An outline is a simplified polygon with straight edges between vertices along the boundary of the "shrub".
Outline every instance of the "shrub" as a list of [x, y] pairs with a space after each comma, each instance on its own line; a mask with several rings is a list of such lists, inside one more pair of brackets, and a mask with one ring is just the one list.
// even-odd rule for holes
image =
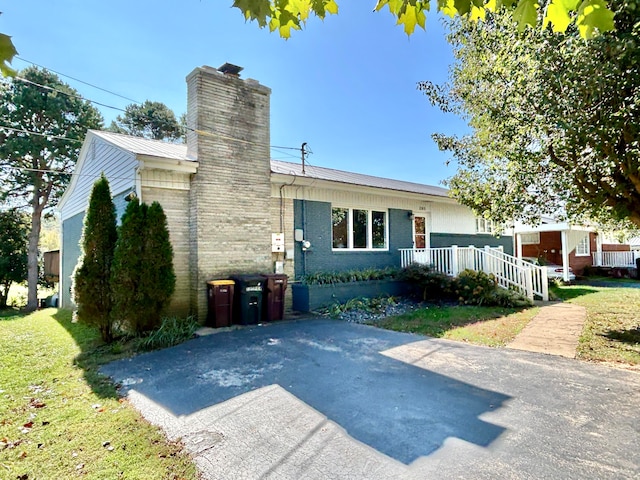
[[160, 326], [162, 310], [168, 303], [175, 288], [175, 276], [173, 266], [173, 252], [169, 237], [166, 217], [159, 203], [154, 202], [150, 207], [134, 198], [128, 205], [122, 220], [116, 247], [111, 278], [114, 300], [114, 315], [128, 333], [139, 335]]
[[532, 302], [517, 291], [504, 289], [498, 286], [494, 275], [467, 269], [460, 273], [458, 277], [453, 281], [452, 288], [459, 302], [463, 304], [470, 305], [501, 306], [506, 307], [521, 308], [531, 306]]
[[193, 316], [185, 319], [171, 317], [163, 319], [158, 329], [151, 332], [146, 336], [138, 338], [137, 347], [142, 350], [151, 350], [171, 347], [192, 338], [194, 334], [200, 326]]
[[441, 272], [435, 271], [432, 267], [427, 265], [414, 264], [405, 268], [401, 273], [400, 278], [419, 287], [423, 300], [437, 300], [451, 298], [452, 292], [452, 278]]
[[487, 274], [481, 271], [477, 271], [466, 269], [458, 275], [458, 276], [453, 282], [452, 288], [459, 302], [463, 304], [469, 304], [480, 305], [484, 304], [498, 288], [495, 278], [492, 274]]
[[317, 272], [312, 274], [306, 275], [301, 278], [301, 283], [308, 285], [324, 285], [355, 282], [360, 281], [385, 280], [398, 277], [399, 273], [399, 269], [389, 267], [387, 268], [372, 268], [361, 270], [351, 270], [339, 272]]
[[104, 341], [109, 342], [113, 341], [113, 333], [112, 300], [110, 278], [117, 236], [116, 218], [115, 207], [112, 200], [108, 180], [103, 176], [94, 183], [87, 211], [81, 240], [82, 256], [73, 275], [73, 299], [77, 307], [77, 319], [81, 322], [98, 328]]

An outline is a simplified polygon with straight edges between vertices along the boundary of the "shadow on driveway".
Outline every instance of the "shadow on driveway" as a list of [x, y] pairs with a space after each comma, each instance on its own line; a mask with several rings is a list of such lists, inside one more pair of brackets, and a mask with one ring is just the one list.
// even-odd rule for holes
[[[352, 437], [401, 462], [408, 464], [439, 449], [447, 437], [455, 437], [485, 447], [498, 438], [505, 429], [479, 419], [482, 414], [500, 408], [510, 397], [498, 392], [487, 390], [393, 359], [382, 352], [420, 340], [424, 337], [327, 320], [307, 320], [254, 327], [202, 337], [173, 348], [106, 365], [100, 370], [121, 384], [124, 392], [132, 388], [177, 416], [186, 416], [254, 390], [277, 384], [345, 429]], [[435, 341], [427, 356], [435, 352], [439, 345]]]

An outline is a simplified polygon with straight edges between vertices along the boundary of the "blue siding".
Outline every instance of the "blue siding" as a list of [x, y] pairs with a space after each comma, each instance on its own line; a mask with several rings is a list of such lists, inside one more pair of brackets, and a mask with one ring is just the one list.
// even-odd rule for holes
[[[60, 294], [61, 301], [60, 305], [65, 308], [71, 308], [74, 306], [71, 301], [71, 288], [72, 282], [71, 277], [81, 254], [80, 242], [84, 224], [84, 219], [85, 213], [82, 212], [62, 222], [62, 270], [60, 273]], [[121, 218], [126, 208], [127, 203], [124, 199], [128, 191], [115, 196], [113, 200], [116, 210], [117, 225], [121, 225]]]
[[61, 254], [62, 256], [60, 278], [60, 306], [67, 308], [72, 308], [71, 295], [72, 275], [81, 253], [80, 245], [80, 241], [83, 228], [84, 211], [62, 222], [62, 249]]
[[472, 245], [476, 247], [481, 248], [487, 245], [494, 247], [501, 246], [504, 248], [504, 252], [513, 256], [513, 236], [506, 236], [496, 237], [489, 234], [458, 234], [436, 233], [431, 233], [430, 238], [430, 247], [435, 248], [447, 247], [454, 245], [464, 247]]
[[340, 271], [356, 269], [394, 267], [400, 267], [400, 257], [399, 248], [412, 248], [412, 223], [407, 210], [389, 209], [388, 213], [389, 231], [389, 251], [344, 251], [336, 252], [332, 251], [331, 203], [325, 202], [294, 200], [294, 229], [303, 229], [306, 240], [310, 241], [312, 248], [303, 253], [300, 243], [296, 241], [295, 250], [295, 274], [296, 278], [306, 274], [324, 271]]

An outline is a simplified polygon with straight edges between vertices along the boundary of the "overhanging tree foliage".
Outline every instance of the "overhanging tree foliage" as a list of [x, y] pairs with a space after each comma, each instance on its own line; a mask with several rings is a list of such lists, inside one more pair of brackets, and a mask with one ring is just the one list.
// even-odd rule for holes
[[[449, 17], [461, 16], [472, 21], [484, 20], [488, 12], [505, 11], [509, 17], [512, 30], [515, 22], [518, 31], [523, 31], [526, 27], [551, 24], [555, 32], [564, 32], [572, 24], [578, 27], [580, 34], [583, 38], [590, 38], [598, 31], [603, 32], [613, 29], [612, 14], [604, 0], [551, 0], [547, 8], [540, 9], [541, 2], [534, 0], [438, 0], [434, 6], [431, 1], [403, 0], [377, 0], [374, 10], [379, 11], [386, 8], [409, 35], [413, 33], [417, 25], [425, 29], [426, 13], [433, 7]], [[292, 30], [300, 30], [312, 14], [323, 20], [327, 14], [338, 14], [338, 3], [334, 0], [235, 0], [233, 6], [241, 10], [247, 20], [255, 21], [262, 27], [268, 26], [271, 31], [277, 31], [284, 38], [289, 38]]]
[[9, 201], [12, 205], [28, 209], [31, 216], [28, 257], [28, 310], [37, 309], [38, 255], [38, 246], [43, 210], [56, 205], [69, 180], [77, 159], [87, 128], [101, 128], [102, 118], [99, 112], [88, 102], [78, 99], [76, 91], [63, 82], [55, 74], [35, 68], [29, 68], [22, 71], [16, 79], [4, 84], [0, 90], [0, 199]]
[[419, 85], [434, 103], [447, 112], [457, 113], [468, 120], [473, 134], [461, 137], [440, 135], [434, 136], [440, 148], [451, 152], [459, 164], [458, 172], [447, 182], [455, 197], [482, 215], [507, 224], [515, 220], [534, 222], [542, 215], [565, 211], [571, 219], [592, 219], [611, 223], [629, 221], [640, 228], [640, 26], [640, 4], [616, 0], [616, 31], [606, 33], [586, 43], [572, 27], [565, 36], [560, 36], [547, 29], [516, 33], [505, 15], [492, 16], [482, 25], [460, 19], [451, 22], [450, 40], [457, 60], [452, 68], [449, 85], [437, 86], [426, 82]]
[[85, 218], [81, 242], [82, 249], [81, 258], [73, 275], [73, 298], [77, 308], [77, 318], [81, 322], [98, 328], [104, 341], [109, 342], [113, 340], [113, 318], [111, 313], [113, 305], [110, 279], [115, 247], [117, 239], [116, 216], [116, 211], [111, 195], [108, 180], [102, 175], [94, 184]]
[[175, 276], [173, 266], [173, 252], [169, 237], [166, 217], [160, 204], [155, 202], [150, 206], [133, 199], [127, 206], [119, 232], [111, 278], [112, 289], [115, 306], [114, 317], [129, 333], [142, 334], [160, 325], [162, 311], [168, 303], [175, 288]]
[[[234, 0], [233, 6], [241, 10], [245, 19], [255, 21], [262, 27], [269, 26], [271, 31], [277, 31], [282, 38], [289, 38], [292, 30], [300, 30], [312, 14], [323, 20], [326, 14], [338, 14], [338, 3], [334, 0]], [[564, 32], [572, 23], [578, 27], [583, 38], [591, 38], [596, 31], [608, 31], [613, 28], [612, 13], [604, 0], [553, 0], [548, 8], [544, 9], [542, 17], [543, 26], [550, 22], [556, 32]], [[487, 13], [506, 10], [516, 24], [520, 32], [528, 25], [536, 28], [540, 3], [536, 0], [438, 0], [436, 4], [437, 10], [452, 17], [458, 15], [475, 20], [484, 19]], [[378, 11], [387, 7], [399, 25], [403, 25], [406, 33], [411, 35], [417, 25], [425, 28], [426, 14], [432, 7], [430, 0], [377, 0], [374, 10]], [[0, 33], [0, 71], [3, 76], [12, 76], [16, 73], [8, 65], [17, 53], [10, 36]]]
[[22, 282], [26, 280], [27, 272], [27, 260], [28, 224], [23, 213], [16, 209], [0, 210], [0, 308], [6, 308], [9, 290], [11, 286], [14, 282]]
[[174, 112], [161, 102], [154, 102], [147, 100], [142, 105], [135, 104], [131, 104], [126, 107], [124, 115], [119, 115], [111, 124], [108, 130], [119, 133], [152, 139], [173, 141], [181, 139], [183, 136], [184, 130], [176, 118]]

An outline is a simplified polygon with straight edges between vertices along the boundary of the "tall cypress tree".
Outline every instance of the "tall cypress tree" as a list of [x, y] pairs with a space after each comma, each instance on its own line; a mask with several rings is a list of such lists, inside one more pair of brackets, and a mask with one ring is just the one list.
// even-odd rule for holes
[[77, 309], [77, 319], [84, 323], [95, 326], [99, 329], [103, 340], [109, 342], [113, 340], [112, 298], [110, 283], [111, 270], [117, 237], [116, 214], [110, 191], [108, 180], [102, 175], [100, 179], [95, 182], [91, 195], [84, 225], [81, 243], [82, 251], [82, 256], [74, 273], [73, 294]]
[[160, 203], [154, 202], [150, 207], [134, 198], [129, 204], [123, 217], [116, 248], [111, 280], [115, 306], [113, 315], [130, 333], [141, 334], [159, 326], [163, 309], [168, 303], [175, 288], [175, 276], [173, 266], [173, 252], [169, 237], [166, 217]]
[[140, 292], [148, 305], [146, 323], [143, 327], [144, 330], [149, 330], [159, 325], [162, 312], [169, 301], [175, 289], [175, 283], [176, 279], [173, 264], [173, 249], [170, 241], [166, 215], [158, 202], [153, 202], [146, 211], [144, 238], [141, 267], [143, 280], [140, 286]]
[[111, 279], [114, 304], [114, 317], [126, 330], [130, 330], [129, 324], [135, 316], [141, 314], [144, 306], [140, 304], [138, 292], [141, 279], [141, 262], [143, 243], [144, 219], [143, 209], [137, 198], [133, 198], [128, 204], [122, 219], [115, 251]]

